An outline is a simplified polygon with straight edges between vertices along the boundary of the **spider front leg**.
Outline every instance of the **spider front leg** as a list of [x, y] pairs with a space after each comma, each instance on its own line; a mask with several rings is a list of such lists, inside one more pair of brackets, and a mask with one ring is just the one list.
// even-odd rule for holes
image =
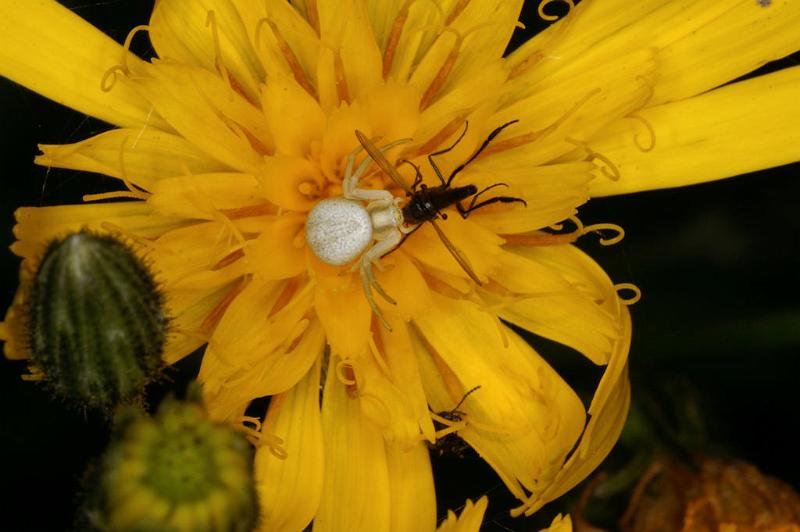
[[[359, 145], [348, 154], [344, 178], [342, 182], [343, 196], [348, 199], [353, 199], [369, 201], [386, 199], [386, 195], [376, 194], [383, 192], [387, 194], [391, 197], [391, 194], [386, 191], [367, 189], [359, 189], [358, 184], [373, 161], [369, 156], [364, 159], [354, 171], [356, 157], [364, 148]], [[383, 153], [395, 146], [408, 142], [408, 139], [401, 139], [391, 143], [379, 148], [382, 154]]]

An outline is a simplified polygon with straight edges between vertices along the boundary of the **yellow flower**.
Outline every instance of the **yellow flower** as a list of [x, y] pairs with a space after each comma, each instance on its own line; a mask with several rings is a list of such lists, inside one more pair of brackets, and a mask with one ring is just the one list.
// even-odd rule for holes
[[[522, 505], [514, 512], [529, 514], [573, 487], [602, 461], [618, 437], [628, 409], [627, 355], [632, 331], [626, 302], [599, 266], [571, 244], [580, 235], [606, 226], [581, 226], [574, 213], [587, 198], [702, 182], [800, 159], [800, 67], [715, 89], [721, 85], [798, 48], [799, 3], [721, 0], [717, 2], [588, 0], [506, 58], [501, 57], [523, 6], [519, 0], [404, 1], [160, 0], [146, 29], [159, 59], [144, 63], [52, 0], [9, 0], [0, 10], [0, 73], [67, 106], [118, 126], [74, 145], [42, 145], [39, 164], [106, 174], [120, 179], [124, 191], [88, 196], [87, 201], [126, 197], [128, 201], [18, 210], [13, 251], [23, 258], [23, 278], [46, 240], [81, 227], [122, 233], [138, 244], [161, 278], [174, 328], [164, 358], [171, 363], [207, 343], [200, 375], [208, 408], [216, 419], [245, 424], [258, 448], [255, 467], [265, 529], [299, 530], [314, 518], [315, 529], [434, 529], [434, 491], [426, 442], [436, 438], [431, 413], [452, 410], [470, 388], [481, 386], [461, 404], [454, 428], [495, 470]], [[356, 129], [382, 144], [411, 138], [385, 153], [392, 165], [404, 158], [419, 166], [428, 185], [438, 184], [426, 155], [450, 146], [469, 121], [464, 140], [435, 160], [446, 175], [468, 158], [493, 129], [514, 120], [455, 180], [482, 188], [503, 182], [507, 194], [527, 202], [489, 205], [462, 220], [452, 208], [439, 224], [482, 283], [474, 282], [426, 223], [382, 261], [376, 280], [397, 305], [375, 298], [391, 331], [374, 318], [357, 273], [321, 262], [304, 243], [306, 213], [322, 199], [340, 196], [347, 157], [358, 145]], [[573, 348], [605, 370], [587, 410], [567, 383], [500, 319]], [[8, 357], [25, 357], [17, 337], [21, 294], [0, 328]], [[252, 398], [273, 396], [264, 422], [243, 415]], [[402, 193], [387, 177], [370, 171], [362, 186]], [[574, 233], [556, 235], [546, 229], [571, 218], [579, 227]], [[411, 164], [397, 167], [407, 180], [415, 176]]]

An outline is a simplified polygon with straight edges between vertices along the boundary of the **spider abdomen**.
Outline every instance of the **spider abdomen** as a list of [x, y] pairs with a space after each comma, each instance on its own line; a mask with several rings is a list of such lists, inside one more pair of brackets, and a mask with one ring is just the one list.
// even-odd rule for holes
[[335, 197], [322, 200], [309, 212], [306, 222], [306, 241], [314, 254], [325, 263], [336, 266], [345, 264], [360, 256], [373, 239], [373, 227], [370, 215], [365, 207], [361, 202], [339, 197]]

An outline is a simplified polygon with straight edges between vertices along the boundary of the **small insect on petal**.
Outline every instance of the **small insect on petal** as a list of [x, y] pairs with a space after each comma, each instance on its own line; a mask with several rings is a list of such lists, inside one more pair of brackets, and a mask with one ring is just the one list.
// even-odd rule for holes
[[[497, 136], [510, 126], [519, 121], [513, 120], [494, 129], [468, 159], [454, 168], [446, 179], [434, 158], [452, 151], [461, 141], [466, 133], [469, 123], [465, 122], [464, 128], [453, 144], [446, 148], [428, 154], [427, 158], [441, 185], [429, 186], [423, 184], [420, 168], [409, 161], [405, 161], [415, 169], [416, 175], [414, 182], [410, 186], [398, 171], [386, 158], [383, 153], [385, 149], [379, 149], [361, 132], [356, 129], [356, 136], [373, 161], [399, 186], [406, 192], [408, 200], [402, 208], [403, 233], [412, 233], [421, 223], [429, 222], [444, 245], [462, 268], [477, 285], [482, 284], [467, 258], [449, 239], [436, 222], [437, 218], [446, 219], [447, 215], [442, 210], [454, 204], [461, 217], [465, 219], [473, 212], [481, 208], [497, 203], [520, 203], [527, 207], [527, 202], [521, 198], [510, 196], [495, 196], [478, 202], [481, 196], [488, 191], [498, 187], [507, 187], [507, 184], [499, 182], [480, 190], [474, 185], [453, 186], [453, 179], [481, 154]], [[464, 206], [461, 201], [471, 198], [468, 205]], [[407, 141], [404, 139], [388, 146]]]
[[442, 411], [435, 413], [432, 417], [436, 431], [436, 442], [428, 445], [434, 455], [443, 456], [448, 454], [460, 458], [464, 458], [470, 447], [467, 443], [458, 436], [457, 432], [466, 425], [466, 420], [467, 414], [459, 409], [466, 399], [473, 393], [481, 388], [480, 384], [465, 392], [460, 401], [451, 410]]
[[81, 231], [51, 243], [46, 249], [29, 288], [27, 314], [29, 348], [32, 360], [43, 372], [46, 384], [60, 396], [81, 406], [109, 409], [118, 403], [138, 398], [143, 394], [145, 385], [159, 374], [168, 321], [164, 314], [162, 296], [151, 273], [139, 257], [125, 244], [110, 236]]

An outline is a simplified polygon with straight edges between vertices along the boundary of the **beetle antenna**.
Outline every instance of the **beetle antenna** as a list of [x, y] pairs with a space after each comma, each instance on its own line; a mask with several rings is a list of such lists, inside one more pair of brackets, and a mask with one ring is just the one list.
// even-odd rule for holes
[[454, 149], [457, 144], [459, 144], [465, 135], [468, 129], [469, 121], [465, 120], [464, 128], [461, 133], [452, 145], [447, 148], [431, 153], [428, 156], [429, 163], [440, 180], [443, 186], [449, 186], [454, 174], [450, 175], [446, 182], [436, 163], [434, 162], [433, 157], [444, 154]]
[[[412, 162], [406, 159], [403, 159], [398, 162], [398, 166], [405, 163], [408, 164], [414, 168], [415, 172], [415, 177], [414, 181], [411, 186], [412, 192], [416, 192], [417, 187], [421, 184], [422, 180], [422, 176], [421, 171], [419, 166]], [[408, 196], [410, 195], [407, 191], [406, 194]]]
[[[513, 120], [499, 126], [492, 131], [477, 150], [464, 162], [455, 168], [450, 175], [445, 185], [449, 187], [451, 183], [456, 175], [477, 158], [488, 146], [494, 138], [498, 135], [506, 128], [520, 121], [518, 120]], [[466, 125], [464, 131], [459, 139], [460, 140], [466, 132]]]
[[471, 389], [466, 392], [458, 403], [450, 412], [454, 412], [458, 410], [458, 409], [464, 402], [469, 395], [481, 388], [481, 385], [477, 385]]

